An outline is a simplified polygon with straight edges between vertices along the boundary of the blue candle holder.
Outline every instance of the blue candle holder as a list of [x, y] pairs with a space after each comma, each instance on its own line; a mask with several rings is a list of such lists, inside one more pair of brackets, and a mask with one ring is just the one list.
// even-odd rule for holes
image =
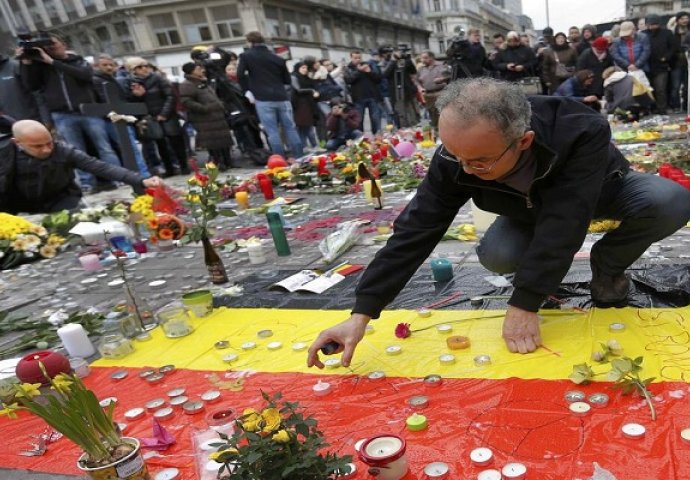
[[453, 265], [448, 259], [444, 258], [436, 258], [438, 259], [433, 259], [430, 263], [433, 275], [435, 281], [440, 282], [450, 281], [453, 277]]

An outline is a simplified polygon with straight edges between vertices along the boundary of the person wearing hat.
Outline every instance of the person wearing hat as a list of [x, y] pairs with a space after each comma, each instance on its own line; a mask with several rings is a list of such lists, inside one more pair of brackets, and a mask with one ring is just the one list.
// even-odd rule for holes
[[510, 31], [506, 36], [507, 47], [503, 50], [499, 51], [493, 62], [493, 66], [500, 74], [502, 78], [508, 81], [514, 82], [533, 75], [537, 60], [535, 55], [531, 48], [524, 46], [521, 42], [519, 34], [514, 31]]
[[542, 78], [549, 88], [549, 94], [553, 94], [563, 82], [572, 76], [574, 72], [578, 58], [576, 50], [568, 44], [566, 35], [562, 32], [558, 32], [555, 36], [555, 41], [553, 45], [543, 53], [543, 57]]
[[[670, 89], [669, 106], [676, 111], [684, 111], [687, 107], [688, 72], [687, 69], [688, 66], [686, 54], [688, 47], [688, 35], [689, 31], [688, 26], [690, 22], [690, 14], [685, 11], [679, 11], [675, 17], [675, 24], [673, 28], [677, 48], [675, 56], [672, 61], [670, 76]], [[683, 94], [681, 97], [681, 90]]]
[[549, 52], [549, 48], [554, 45], [555, 42], [553, 29], [547, 26], [542, 31], [542, 35], [539, 40], [533, 51], [534, 51], [536, 58], [536, 63], [534, 69], [535, 75], [539, 76], [540, 82], [541, 92], [544, 96], [549, 94], [549, 87], [548, 83], [545, 79], [543, 63], [544, 63], [545, 57]]
[[635, 32], [635, 24], [631, 21], [625, 21], [620, 24], [619, 36], [614, 41], [610, 48], [610, 52], [617, 66], [626, 71], [631, 72], [639, 70], [645, 71], [649, 69], [648, 65], [651, 49], [649, 39], [646, 35]]
[[603, 79], [602, 75], [604, 70], [614, 65], [614, 61], [608, 51], [609, 47], [609, 42], [603, 35], [595, 39], [591, 44], [591, 48], [586, 49], [580, 54], [577, 64], [577, 70], [590, 70], [594, 74], [594, 78], [588, 89], [588, 94], [596, 95], [599, 99], [603, 98], [604, 91], [603, 84]]
[[667, 92], [669, 76], [672, 61], [675, 59], [677, 48], [676, 41], [672, 32], [668, 29], [661, 25], [661, 18], [655, 14], [649, 14], [646, 18], [647, 29], [643, 33], [648, 37], [650, 45], [649, 69], [647, 73], [652, 87], [653, 88], [657, 106], [657, 113], [661, 114], [665, 114], [667, 109]]
[[580, 40], [575, 46], [579, 56], [586, 50], [591, 47], [591, 43], [597, 38], [597, 30], [595, 26], [590, 24], [587, 24], [583, 26]]
[[182, 69], [185, 75], [185, 79], [180, 85], [179, 89], [181, 102], [187, 113], [187, 118], [197, 132], [196, 141], [197, 146], [207, 149], [210, 157], [218, 166], [221, 171], [232, 167], [230, 152], [233, 142], [231, 132], [225, 116], [225, 106], [208, 81], [205, 68], [198, 63], [188, 62], [183, 65]]

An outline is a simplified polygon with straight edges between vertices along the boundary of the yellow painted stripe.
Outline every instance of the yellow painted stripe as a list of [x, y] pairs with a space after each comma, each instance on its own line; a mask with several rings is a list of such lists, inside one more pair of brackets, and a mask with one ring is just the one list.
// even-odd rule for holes
[[[644, 376], [655, 376], [659, 380], [690, 381], [690, 307], [674, 309], [594, 309], [588, 313], [568, 311], [543, 311], [542, 333], [544, 344], [559, 355], [541, 349], [529, 355], [510, 354], [501, 339], [502, 311], [435, 311], [430, 318], [419, 318], [414, 310], [385, 311], [380, 319], [370, 322], [376, 331], [366, 336], [356, 351], [351, 370], [343, 368], [327, 369], [330, 374], [362, 374], [381, 369], [389, 376], [419, 378], [434, 372], [449, 378], [473, 378], [502, 379], [511, 377], [549, 379], [566, 379], [575, 363], [595, 363], [590, 360], [592, 352], [600, 349], [599, 343], [614, 338], [622, 345], [626, 356], [644, 356]], [[257, 309], [231, 309], [221, 308], [205, 319], [194, 319], [195, 333], [181, 339], [166, 339], [159, 327], [153, 333], [153, 340], [135, 344], [136, 352], [126, 357], [115, 361], [99, 360], [94, 365], [132, 367], [155, 366], [172, 363], [179, 368], [222, 371], [228, 368], [266, 372], [317, 372], [306, 368], [306, 351], [294, 352], [290, 346], [296, 342], [310, 343], [321, 330], [348, 317], [345, 311]], [[457, 357], [454, 365], [441, 365], [437, 357], [450, 352], [446, 346], [446, 337], [433, 328], [412, 334], [408, 339], [397, 339], [394, 334], [395, 326], [401, 322], [410, 323], [413, 330], [441, 323], [451, 323], [454, 334], [468, 336], [471, 341], [470, 349], [451, 351]], [[492, 357], [492, 366], [479, 368], [474, 365], [473, 358], [481, 353]], [[615, 334], [609, 332], [609, 325], [615, 322], [625, 323], [625, 332]], [[237, 353], [240, 360], [230, 365], [224, 363], [221, 358], [228, 353]], [[385, 354], [386, 347], [393, 345], [402, 346], [402, 354], [394, 356]], [[257, 342], [257, 349], [244, 352], [239, 346], [247, 341]], [[228, 339], [231, 348], [216, 351], [214, 342]], [[271, 338], [257, 338], [257, 331], [270, 328], [274, 333]], [[282, 349], [270, 352], [266, 345], [276, 341], [282, 342]], [[608, 372], [608, 366], [593, 364], [596, 372]]]

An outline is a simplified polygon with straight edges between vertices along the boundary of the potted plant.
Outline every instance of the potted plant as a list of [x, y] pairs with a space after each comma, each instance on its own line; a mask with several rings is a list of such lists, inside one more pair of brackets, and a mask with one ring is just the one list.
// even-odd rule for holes
[[351, 471], [351, 456], [339, 457], [332, 452], [320, 453], [328, 446], [317, 426], [317, 420], [312, 417], [304, 417], [297, 402], [280, 401], [282, 395], [278, 393], [271, 397], [262, 391], [266, 405], [261, 411], [246, 409], [241, 417], [236, 420], [237, 427], [232, 436], [218, 433], [222, 440], [215, 445], [219, 449], [209, 457], [222, 464], [219, 469], [218, 478], [224, 479], [269, 480], [325, 480], [348, 475]]
[[114, 403], [103, 409], [97, 398], [76, 375], [60, 374], [51, 379], [43, 365], [39, 363], [41, 370], [50, 383], [50, 390], [41, 393], [41, 384], [22, 383], [13, 385], [14, 391], [14, 403], [8, 405], [3, 403], [0, 413], [13, 417], [17, 416], [17, 411], [26, 410], [40, 417], [54, 429], [62, 434], [81, 448], [84, 453], [78, 458], [77, 467], [94, 479], [109, 479], [148, 480], [150, 477], [140, 452], [139, 441], [134, 438], [122, 437], [117, 426], [113, 421]]

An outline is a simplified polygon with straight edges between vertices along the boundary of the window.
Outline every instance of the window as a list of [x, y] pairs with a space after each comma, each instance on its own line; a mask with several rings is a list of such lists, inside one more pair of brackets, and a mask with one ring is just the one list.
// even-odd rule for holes
[[330, 18], [322, 18], [321, 42], [327, 44], [333, 44], [334, 42], [332, 28], [332, 22]]
[[129, 40], [125, 41], [121, 42], [123, 52], [126, 53], [134, 53], [135, 51], [135, 45], [133, 41]]
[[441, 1], [439, 0], [433, 0], [433, 10], [434, 12], [438, 12], [441, 11]]
[[440, 39], [438, 40], [439, 48], [439, 52], [444, 53], [445, 53], [446, 49], [445, 45], [445, 41], [444, 39]]
[[103, 26], [99, 27], [98, 26], [95, 30], [96, 35], [101, 42], [109, 42], [111, 39], [111, 37], [107, 27]]
[[673, 6], [673, 2], [663, 2], [662, 7], [664, 11], [672, 11], [674, 10]]
[[210, 41], [212, 37], [204, 9], [179, 12], [179, 16], [182, 27], [183, 30], [188, 43], [196, 43], [206, 41]]
[[436, 32], [442, 33], [443, 31], [444, 33], [444, 28], [443, 21], [441, 20], [437, 20], [436, 23]]
[[93, 14], [97, 12], [96, 3], [95, 5], [95, 0], [81, 0], [87, 14]]
[[307, 41], [314, 41], [312, 22], [311, 15], [300, 15], [300, 35], [302, 40]]
[[58, 14], [56, 6], [54, 2], [56, 0], [48, 0], [44, 2], [44, 6], [50, 19], [51, 23], [54, 25], [63, 23]]
[[286, 38], [297, 39], [299, 38], [299, 35], [297, 27], [297, 16], [296, 12], [292, 11], [283, 10], [283, 21], [285, 36]]
[[219, 38], [224, 38], [241, 37], [244, 33], [241, 21], [239, 17], [238, 10], [236, 5], [224, 5], [226, 6], [212, 7], [211, 10], [211, 18], [213, 19]]
[[175, 21], [171, 13], [164, 14], [152, 15], [148, 17], [153, 31], [156, 37], [159, 46], [163, 47], [173, 45], [178, 45], [182, 43]]
[[269, 36], [278, 37], [282, 36], [281, 33], [281, 27], [280, 22], [279, 11], [276, 7], [264, 6], [265, 22], [265, 26]]
[[681, 0], [681, 8], [690, 8], [690, 0]]
[[103, 0], [107, 10], [108, 9], [113, 8], [119, 6], [119, 0]]

